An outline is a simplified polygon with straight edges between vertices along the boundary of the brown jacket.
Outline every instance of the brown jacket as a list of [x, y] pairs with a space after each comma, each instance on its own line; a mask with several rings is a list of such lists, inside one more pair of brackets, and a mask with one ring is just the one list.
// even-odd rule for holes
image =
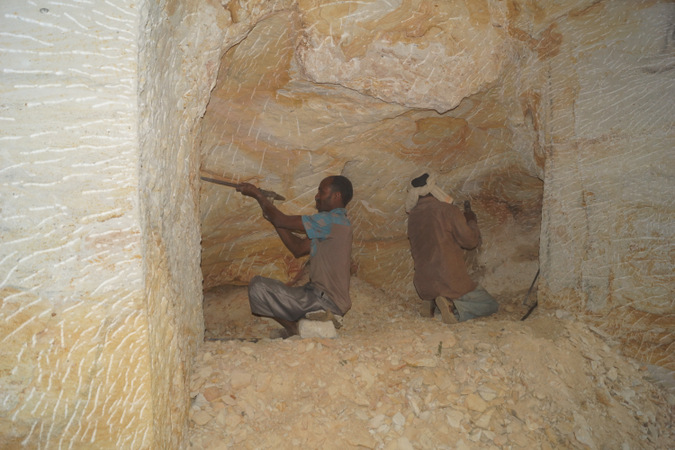
[[475, 248], [479, 243], [481, 234], [475, 221], [467, 222], [461, 210], [456, 206], [442, 202], [431, 196], [420, 197], [416, 206], [410, 211], [408, 221], [408, 233], [415, 270], [414, 284], [421, 300], [434, 300], [438, 295], [451, 299], [456, 299], [476, 288], [477, 284], [469, 277], [464, 259], [463, 249], [469, 250]]

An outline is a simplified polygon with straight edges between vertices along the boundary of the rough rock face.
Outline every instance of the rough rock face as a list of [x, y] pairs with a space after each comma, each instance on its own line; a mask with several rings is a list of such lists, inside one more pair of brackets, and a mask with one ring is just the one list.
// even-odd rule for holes
[[481, 90], [499, 77], [504, 61], [510, 57], [510, 40], [507, 33], [507, 10], [505, 2], [483, 2], [458, 0], [441, 2], [425, 1], [392, 3], [384, 0], [360, 3], [338, 3], [307, 0], [299, 2], [300, 37], [296, 44], [297, 59], [306, 78], [314, 83], [338, 85], [390, 103], [402, 104], [409, 108], [433, 109], [441, 113], [454, 109], [464, 98]]
[[153, 420], [149, 442], [153, 448], [177, 448], [185, 435], [185, 410], [188, 404], [186, 385], [192, 367], [191, 358], [203, 336], [203, 315], [200, 303], [202, 293], [199, 249], [198, 204], [199, 190], [196, 177], [199, 165], [199, 155], [193, 150], [196, 146], [198, 117], [203, 113], [216, 72], [213, 62], [219, 55], [219, 44], [224, 35], [225, 14], [217, 5], [188, 2], [147, 2], [141, 18], [145, 31], [139, 42], [142, 77], [139, 81], [140, 184], [138, 189], [143, 231], [143, 265], [145, 302], [149, 332], [148, 347], [151, 363]]
[[138, 26], [135, 14], [128, 12], [134, 1], [100, 2], [93, 16], [79, 2], [37, 3], [9, 0], [0, 5], [1, 98], [0, 115], [0, 330], [0, 448], [57, 448], [83, 442], [98, 442], [100, 447], [147, 447], [152, 440], [153, 400], [151, 394], [151, 355], [147, 344], [149, 332], [144, 293], [141, 234], [138, 205], [138, 161], [136, 87]]
[[[612, 335], [622, 337], [627, 354], [675, 370], [675, 355], [673, 351], [675, 290], [674, 261], [674, 239], [675, 186], [673, 179], [675, 136], [673, 132], [675, 77], [672, 69], [675, 57], [674, 24], [675, 4], [651, 2], [626, 3], [626, 8], [610, 9], [601, 3], [581, 12], [557, 28], [566, 37], [550, 63], [550, 84], [561, 87], [551, 91], [547, 138], [551, 143], [546, 160], [541, 253], [542, 281], [540, 293], [550, 304], [585, 313], [588, 320]], [[573, 58], [575, 62], [573, 71], [565, 68]]]

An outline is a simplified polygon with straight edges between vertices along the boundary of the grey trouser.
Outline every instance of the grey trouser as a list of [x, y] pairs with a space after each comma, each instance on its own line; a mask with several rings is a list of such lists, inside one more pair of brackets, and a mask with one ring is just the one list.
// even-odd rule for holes
[[486, 290], [479, 286], [476, 289], [464, 295], [453, 301], [455, 307], [458, 313], [460, 322], [480, 317], [488, 316], [498, 311], [498, 303]]
[[341, 316], [341, 311], [326, 294], [314, 286], [311, 282], [299, 287], [290, 287], [278, 280], [256, 276], [251, 279], [248, 288], [249, 301], [252, 313], [259, 316], [277, 318], [292, 321], [297, 321], [305, 316], [309, 312], [325, 310]]

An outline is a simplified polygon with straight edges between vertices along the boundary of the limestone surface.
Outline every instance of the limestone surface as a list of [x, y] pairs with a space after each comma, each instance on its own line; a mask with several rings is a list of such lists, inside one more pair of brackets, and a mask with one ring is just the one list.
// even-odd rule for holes
[[148, 448], [152, 442], [153, 402], [151, 391], [152, 370], [143, 276], [141, 227], [138, 204], [138, 164], [136, 75], [138, 56], [138, 21], [133, 9], [139, 2], [122, 0], [98, 3], [94, 12], [75, 1], [37, 3], [10, 0], [0, 3], [0, 147], [0, 374], [0, 448], [67, 448], [83, 442], [97, 443], [99, 448]]

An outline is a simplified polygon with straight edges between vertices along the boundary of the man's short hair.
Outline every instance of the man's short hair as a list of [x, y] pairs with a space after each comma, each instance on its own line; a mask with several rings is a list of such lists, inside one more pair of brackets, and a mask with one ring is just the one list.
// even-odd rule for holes
[[352, 184], [349, 179], [344, 176], [340, 175], [332, 176], [331, 184], [330, 185], [333, 192], [337, 191], [341, 193], [342, 202], [345, 207], [353, 197], [353, 189]]

